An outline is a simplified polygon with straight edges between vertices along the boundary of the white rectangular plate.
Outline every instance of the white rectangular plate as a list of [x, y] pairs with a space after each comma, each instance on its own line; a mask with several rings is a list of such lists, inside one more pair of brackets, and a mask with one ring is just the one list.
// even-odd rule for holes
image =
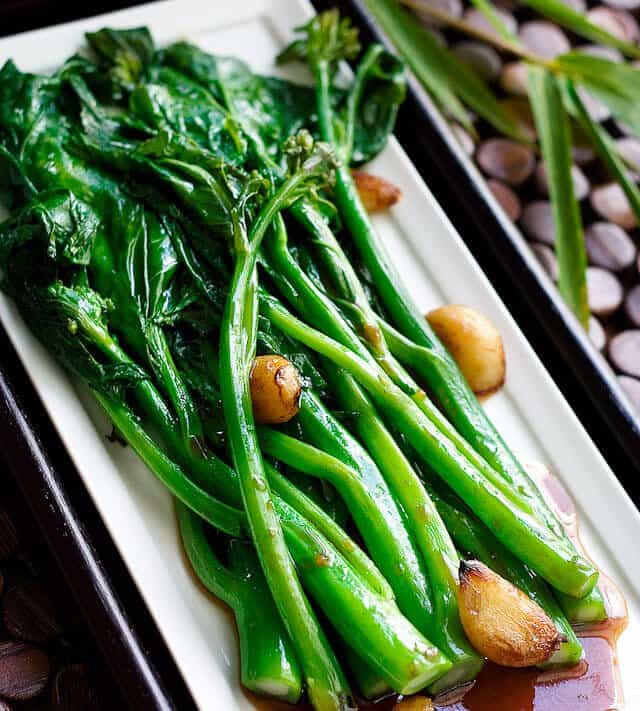
[[[468, 303], [488, 314], [504, 336], [508, 367], [507, 387], [487, 404], [488, 411], [509, 443], [528, 459], [546, 462], [558, 474], [575, 499], [581, 518], [582, 537], [592, 558], [623, 588], [629, 607], [630, 624], [619, 645], [626, 709], [640, 709], [640, 676], [634, 669], [640, 659], [640, 560], [636, 551], [640, 533], [640, 516], [492, 288], [395, 139], [371, 167], [401, 187], [404, 197], [390, 213], [375, 219], [400, 272], [424, 311], [446, 302]], [[235, 635], [229, 617], [196, 585], [185, 564], [179, 543], [171, 499], [130, 450], [106, 441], [107, 423], [81, 388], [75, 387], [24, 325], [11, 301], [0, 295], [0, 317], [157, 624], [200, 709], [245, 709], [251, 706], [239, 689]], [[0, 64], [11, 57], [22, 70], [48, 72], [83, 45], [83, 33], [103, 27], [149, 26], [158, 44], [186, 38], [213, 52], [240, 56], [261, 72], [275, 72], [273, 57], [291, 35], [291, 29], [311, 17], [312, 9], [306, 0], [244, 0], [237, 2], [202, 0], [168, 0], [96, 18], [0, 40]], [[288, 77], [303, 79], [304, 74], [297, 70]]]

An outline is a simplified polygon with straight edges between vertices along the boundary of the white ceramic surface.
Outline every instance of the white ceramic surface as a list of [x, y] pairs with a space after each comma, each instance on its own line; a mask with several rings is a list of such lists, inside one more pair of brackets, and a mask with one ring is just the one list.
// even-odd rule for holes
[[[393, 140], [371, 168], [399, 185], [404, 193], [401, 203], [375, 221], [388, 245], [389, 251], [419, 304], [426, 310], [447, 301], [472, 304], [490, 316], [504, 335], [508, 367], [507, 385], [486, 407], [508, 442], [528, 459], [544, 461], [558, 474], [574, 497], [580, 514], [583, 541], [598, 564], [622, 587], [629, 605], [630, 625], [618, 645], [627, 710], [640, 709], [640, 675], [633, 671], [640, 658], [640, 562], [638, 552], [640, 516], [477, 265], [402, 150]], [[107, 424], [89, 398], [68, 379], [24, 325], [10, 301], [0, 295], [0, 317], [170, 649], [199, 708], [209, 711], [251, 708], [238, 686], [235, 638], [229, 619], [192, 580], [179, 547], [171, 499], [130, 451], [106, 440]], [[49, 71], [82, 46], [84, 32], [105, 26], [122, 27], [148, 24], [158, 44], [186, 38], [213, 52], [240, 55], [262, 72], [274, 72], [273, 57], [290, 36], [291, 30], [311, 15], [311, 6], [303, 0], [167, 0], [108, 15], [0, 40], [0, 64], [10, 57], [24, 70]], [[304, 79], [303, 70], [294, 70], [293, 78]]]

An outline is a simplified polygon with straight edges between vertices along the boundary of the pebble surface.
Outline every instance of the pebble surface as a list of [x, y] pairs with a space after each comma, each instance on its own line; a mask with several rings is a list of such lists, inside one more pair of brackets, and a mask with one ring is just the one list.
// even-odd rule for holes
[[[585, 247], [588, 263], [588, 296], [592, 313], [588, 333], [594, 345], [609, 361], [632, 402], [638, 406], [640, 393], [640, 228], [624, 192], [610, 177], [596, 155], [587, 137], [574, 127], [572, 148], [574, 163], [572, 170], [574, 192], [579, 203], [585, 234]], [[558, 277], [558, 264], [555, 252], [555, 230], [545, 167], [538, 154], [529, 147], [497, 134], [491, 126], [475, 117], [476, 139], [466, 132], [460, 138], [465, 151], [473, 159], [486, 178], [488, 187], [508, 218], [520, 227], [542, 267], [555, 282]], [[487, 45], [449, 28], [440, 28], [444, 41], [484, 77], [502, 105], [516, 117], [526, 134], [535, 140], [535, 129], [527, 99], [527, 69], [524, 63], [505, 53], [487, 50]], [[531, 51], [549, 59], [563, 52], [577, 49], [590, 55], [616, 62], [625, 61], [620, 51], [573, 35], [520, 4], [507, 0], [496, 0], [495, 4], [507, 25]], [[627, 42], [640, 43], [640, 0], [562, 0], [578, 12], [584, 12], [599, 26]], [[633, 136], [627, 127], [611, 118], [609, 109], [581, 89], [582, 97], [595, 120], [604, 122], [628, 168], [631, 178], [640, 184], [640, 137]], [[493, 31], [479, 11], [467, 0], [429, 0], [441, 5], [451, 2], [455, 7], [455, 14], [485, 31]]]
[[81, 620], [74, 600], [53, 561], [7, 467], [0, 459], [0, 711], [109, 711], [128, 708], [117, 695], [111, 678], [95, 651]]

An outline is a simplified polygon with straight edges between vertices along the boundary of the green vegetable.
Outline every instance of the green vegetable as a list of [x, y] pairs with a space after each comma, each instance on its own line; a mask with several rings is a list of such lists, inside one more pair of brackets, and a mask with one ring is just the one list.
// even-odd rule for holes
[[228, 563], [224, 563], [221, 555], [217, 555], [207, 538], [205, 527], [200, 519], [183, 506], [178, 505], [178, 517], [183, 543], [191, 565], [204, 586], [233, 609], [239, 634], [242, 684], [251, 691], [295, 703], [299, 700], [302, 692], [302, 682], [300, 670], [292, 645], [273, 602], [256, 556], [249, 544], [236, 540], [224, 541], [222, 547]]
[[[555, 516], [486, 418], [445, 349], [401, 290], [353, 186], [349, 167], [374, 157], [385, 145], [407, 88], [403, 65], [378, 44], [365, 49], [352, 82], [336, 80], [339, 60], [360, 51], [357, 32], [334, 12], [319, 15], [281, 57], [309, 61], [317, 83], [313, 88], [254, 74], [240, 59], [216, 57], [183, 42], [157, 52], [145, 28], [91, 33], [92, 58], [74, 57], [49, 77], [23, 74], [10, 62], [0, 71], [0, 197], [13, 213], [0, 227], [0, 283], [45, 344], [71, 374], [87, 383], [119, 433], [176, 499], [187, 554], [205, 585], [234, 608], [240, 636], [242, 682], [257, 692], [295, 702], [305, 691], [315, 709], [348, 709], [353, 701], [340, 659], [365, 695], [443, 690], [475, 678], [484, 661], [466, 639], [457, 609], [459, 551], [489, 560], [544, 607], [566, 639], [551, 665], [577, 660], [581, 648], [559, 606], [579, 620], [602, 614], [602, 596], [592, 587], [598, 574], [575, 550]], [[297, 417], [274, 428], [254, 425], [249, 378], [256, 354], [286, 356], [298, 369], [303, 387]], [[461, 94], [491, 114], [493, 97], [474, 78]], [[443, 81], [452, 78], [445, 54], [428, 49]], [[437, 483], [422, 475], [427, 464], [434, 467]], [[366, 552], [348, 534], [356, 529]], [[439, 81], [444, 102], [449, 88]]]
[[[513, 492], [526, 501], [527, 507], [541, 517], [566, 550], [573, 548], [562, 528], [521, 466], [508, 450], [472, 394], [454, 362], [402, 288], [400, 279], [391, 266], [378, 237], [360, 201], [349, 173], [339, 169], [336, 175], [335, 196], [341, 213], [381, 299], [403, 334], [419, 345], [435, 351], [437, 359], [416, 363], [417, 371], [446, 410], [453, 423], [494, 469], [503, 476]], [[339, 145], [342, 152], [348, 155], [349, 146], [334, 134], [334, 120], [330, 97], [331, 83], [331, 71], [330, 56], [325, 56], [322, 49], [316, 57], [313, 53], [313, 47], [325, 47], [317, 39], [318, 28], [311, 23], [306, 29], [308, 46], [307, 55], [316, 78], [317, 102], [322, 138]], [[357, 96], [359, 83], [367, 77], [364, 69], [361, 76], [357, 73], [352, 92]]]
[[635, 45], [625, 41], [614, 35], [590, 21], [585, 15], [559, 0], [521, 0], [522, 3], [577, 35], [603, 45], [614, 47], [631, 57], [640, 57], [640, 49]]
[[[255, 546], [276, 604], [291, 636], [306, 679], [311, 700], [318, 709], [339, 709], [344, 707], [350, 694], [346, 681], [302, 591], [272, 501], [252, 418], [249, 376], [255, 350], [255, 324], [257, 320], [255, 270], [258, 248], [271, 222], [280, 210], [300, 197], [306, 181], [320, 178], [327, 163], [312, 154], [298, 165], [293, 174], [268, 201], [255, 219], [248, 234], [239, 225], [242, 215], [231, 216], [235, 223], [234, 247], [236, 264], [228, 295], [221, 329], [220, 350], [221, 393], [230, 445]], [[298, 144], [303, 151], [307, 149], [302, 136]]]
[[307, 326], [288, 313], [274, 299], [263, 294], [261, 308], [287, 334], [351, 372], [395, 422], [413, 447], [477, 514], [502, 542], [506, 546], [556, 588], [575, 597], [582, 597], [589, 593], [597, 582], [598, 573], [589, 562], [577, 555], [573, 546], [560, 539], [555, 538], [545, 526], [510, 502], [494, 484], [486, 480], [450, 442], [442, 439], [439, 432], [414, 402], [397, 388], [384, 373], [374, 371], [369, 364], [335, 341]]

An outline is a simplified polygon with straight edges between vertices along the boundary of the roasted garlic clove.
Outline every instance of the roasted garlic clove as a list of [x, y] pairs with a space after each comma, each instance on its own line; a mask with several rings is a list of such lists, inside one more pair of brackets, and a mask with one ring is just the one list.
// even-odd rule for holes
[[488, 318], [473, 308], [464, 305], [450, 304], [436, 309], [427, 314], [427, 320], [455, 360], [472, 390], [479, 396], [486, 396], [498, 390], [504, 384], [506, 371], [505, 353], [500, 333]]
[[286, 422], [292, 419], [299, 411], [299, 401], [302, 389], [299, 374], [295, 366], [288, 360], [282, 356], [273, 354], [259, 356], [255, 359], [250, 378], [250, 387], [254, 417], [257, 422], [265, 424], [277, 424]]
[[398, 187], [383, 178], [361, 171], [352, 171], [353, 178], [360, 197], [367, 211], [371, 213], [383, 211], [387, 209], [397, 202], [401, 196], [401, 192]]
[[393, 711], [434, 711], [434, 706], [432, 700], [424, 696], [414, 696], [403, 700], [395, 705]]
[[473, 560], [461, 562], [459, 572], [460, 584], [458, 594], [460, 616], [463, 627], [472, 645], [493, 663], [509, 667], [523, 667], [541, 664], [550, 658], [560, 645], [560, 636], [554, 624], [541, 607], [515, 586], [495, 573], [482, 563]]

